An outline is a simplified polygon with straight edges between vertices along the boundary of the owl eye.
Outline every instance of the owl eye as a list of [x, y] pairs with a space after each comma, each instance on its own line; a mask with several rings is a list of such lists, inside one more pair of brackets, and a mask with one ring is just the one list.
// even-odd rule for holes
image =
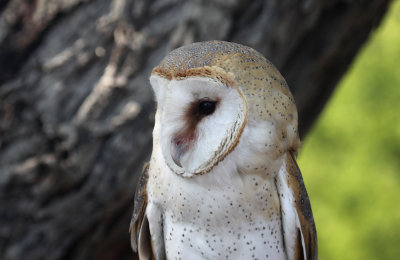
[[208, 115], [212, 114], [215, 110], [216, 106], [216, 102], [215, 101], [211, 101], [208, 100], [204, 101], [200, 101], [198, 105], [199, 112], [203, 115]]

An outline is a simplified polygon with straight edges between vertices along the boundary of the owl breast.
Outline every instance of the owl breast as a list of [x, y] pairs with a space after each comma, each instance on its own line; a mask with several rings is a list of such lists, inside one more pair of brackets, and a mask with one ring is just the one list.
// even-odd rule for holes
[[[173, 172], [165, 165], [159, 164], [151, 170], [149, 182], [149, 203], [161, 208], [163, 232], [166, 255], [168, 259], [287, 259], [283, 250], [282, 227], [278, 194], [274, 181], [268, 174], [267, 165], [260, 165], [256, 168], [248, 169], [242, 168], [241, 172], [229, 171], [229, 177], [219, 181], [214, 178], [220, 174], [226, 174], [226, 169], [230, 169], [230, 164], [235, 164], [234, 160], [228, 159], [211, 174], [202, 175], [195, 178], [183, 178]], [[247, 173], [252, 170], [252, 174]]]

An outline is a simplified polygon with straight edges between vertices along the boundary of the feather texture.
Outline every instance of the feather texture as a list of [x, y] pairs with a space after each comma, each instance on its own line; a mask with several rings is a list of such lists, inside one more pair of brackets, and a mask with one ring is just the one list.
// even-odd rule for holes
[[151, 239], [148, 220], [146, 215], [147, 201], [148, 198], [147, 193], [147, 186], [148, 178], [149, 162], [143, 168], [136, 190], [134, 202], [134, 209], [133, 214], [131, 220], [130, 226], [131, 246], [134, 251], [138, 253], [140, 259], [155, 259], [155, 258], [151, 244]]
[[313, 260], [317, 259], [317, 235], [310, 202], [308, 196], [301, 174], [292, 152], [288, 152], [276, 179], [276, 184], [280, 195], [280, 199], [282, 216], [282, 223], [284, 234], [285, 245], [289, 260], [305, 259], [306, 260]]

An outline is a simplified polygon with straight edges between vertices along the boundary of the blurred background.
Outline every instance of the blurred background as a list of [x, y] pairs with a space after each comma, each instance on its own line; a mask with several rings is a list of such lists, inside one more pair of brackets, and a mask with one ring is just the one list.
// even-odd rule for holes
[[299, 164], [306, 182], [311, 201], [318, 232], [320, 259], [398, 259], [400, 255], [400, 102], [400, 1], [395, 1], [378, 29], [372, 34], [370, 39], [357, 56], [350, 69], [344, 76], [321, 114], [303, 142], [299, 158]]
[[0, 259], [12, 260], [29, 259], [136, 259], [129, 245], [128, 227], [133, 207], [133, 198], [138, 176], [151, 151], [151, 133], [154, 122], [154, 102], [148, 80], [151, 71], [169, 51], [182, 45], [205, 40], [227, 40], [251, 46], [272, 61], [287, 80], [297, 103], [299, 114], [299, 127], [303, 142], [298, 161], [310, 196], [318, 233], [320, 259], [397, 259], [400, 254], [400, 159], [400, 128], [398, 112], [400, 108], [400, 0], [264, 0], [43, 0], [39, 1], [3, 0], [0, 4]]

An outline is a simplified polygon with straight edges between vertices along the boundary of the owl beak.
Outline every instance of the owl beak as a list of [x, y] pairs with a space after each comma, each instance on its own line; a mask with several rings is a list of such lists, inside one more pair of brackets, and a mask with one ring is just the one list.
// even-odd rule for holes
[[190, 148], [194, 141], [194, 135], [187, 136], [183, 135], [178, 135], [172, 140], [170, 151], [173, 162], [178, 166], [182, 168], [183, 168], [182, 163], [182, 159], [185, 154]]
[[181, 162], [182, 155], [183, 155], [185, 151], [183, 143], [178, 141], [173, 141], [171, 147], [171, 156], [173, 161], [177, 166], [182, 167]]

